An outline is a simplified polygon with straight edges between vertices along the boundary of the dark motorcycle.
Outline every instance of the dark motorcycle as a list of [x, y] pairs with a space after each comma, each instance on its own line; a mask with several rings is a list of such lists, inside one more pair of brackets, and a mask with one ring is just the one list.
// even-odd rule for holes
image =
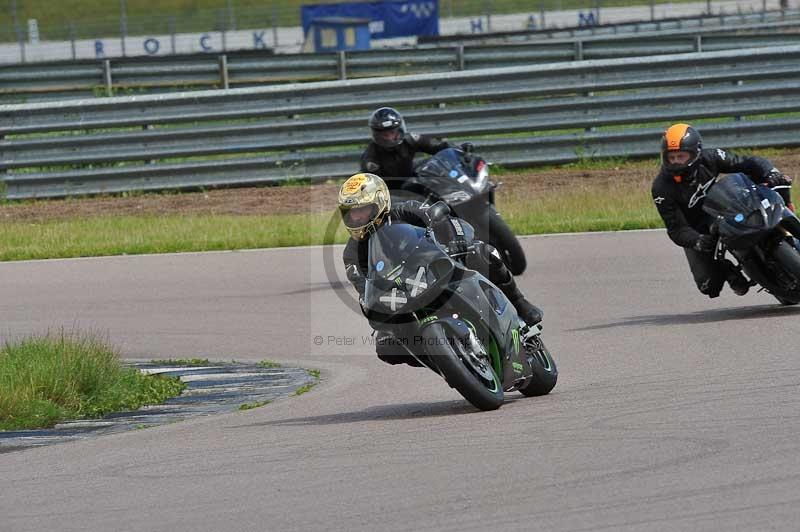
[[405, 181], [397, 198], [408, 199], [417, 199], [425, 203], [433, 203], [440, 200], [446, 202], [454, 215], [467, 221], [476, 229], [478, 239], [488, 243], [497, 248], [510, 271], [515, 275], [523, 273], [526, 267], [526, 256], [516, 236], [495, 208], [494, 192], [498, 185], [489, 179], [489, 165], [484, 159], [471, 153], [471, 149], [465, 150], [448, 147], [416, 166], [416, 176]]
[[[446, 253], [430, 230], [402, 223], [382, 225], [369, 240], [369, 261], [363, 305], [363, 310], [373, 328], [391, 333], [395, 344], [418, 365], [430, 368], [441, 376], [473, 405], [482, 410], [492, 410], [502, 406], [505, 391], [517, 390], [528, 397], [548, 394], [558, 379], [556, 364], [541, 339], [541, 326], [525, 326], [518, 317], [516, 311], [502, 292], [479, 273], [465, 268], [460, 261]], [[465, 224], [468, 241], [475, 239], [473, 229]], [[469, 247], [462, 255], [473, 251]]]
[[722, 175], [709, 184], [702, 209], [715, 219], [711, 230], [720, 236], [715, 257], [722, 260], [727, 250], [733, 255], [748, 277], [774, 296], [782, 304], [791, 306], [800, 302], [800, 221], [785, 205], [780, 195], [768, 187], [755, 184], [744, 174]]

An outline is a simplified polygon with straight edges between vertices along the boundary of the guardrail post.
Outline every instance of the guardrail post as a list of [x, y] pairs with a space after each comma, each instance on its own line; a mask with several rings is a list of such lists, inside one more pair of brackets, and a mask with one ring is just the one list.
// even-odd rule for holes
[[702, 36], [700, 35], [696, 35], [695, 38], [694, 47], [694, 51], [699, 53], [703, 51], [702, 44]]
[[[142, 130], [146, 131], [153, 130], [154, 126], [150, 124], [148, 124], [142, 126]], [[147, 159], [149, 160], [145, 160], [145, 164], [152, 165], [150, 164], [155, 164], [155, 159]]]
[[[742, 80], [737, 80], [733, 82], [733, 85], [739, 87], [737, 86], [742, 86], [744, 83], [744, 81]], [[742, 116], [740, 115], [738, 115], [733, 117], [736, 122], [740, 121], [742, 120]]]
[[465, 52], [463, 44], [456, 47], [456, 63], [458, 71], [465, 71]]
[[227, 62], [227, 58], [226, 54], [221, 54], [218, 58], [220, 77], [223, 89], [229, 89], [229, 74]]
[[346, 51], [339, 51], [337, 57], [337, 75], [339, 80], [347, 80], [347, 66]]
[[176, 53], [176, 26], [175, 17], [170, 16], [168, 20], [168, 31], [170, 35], [171, 53], [174, 54]]
[[574, 43], [574, 60], [577, 61], [582, 61], [583, 59], [583, 41], [581, 40], [576, 40]]
[[103, 74], [104, 84], [107, 96], [112, 96], [113, 94], [112, 77], [110, 61], [108, 58], [103, 61]]
[[[7, 193], [6, 184], [5, 182], [9, 173], [8, 169], [5, 169], [0, 172], [0, 202], [4, 200]], [[0, 141], [3, 141], [5, 139], [5, 135], [0, 134]], [[4, 155], [0, 152], [0, 159]]]
[[76, 52], [76, 31], [74, 23], [71, 22], [69, 25], [69, 37], [71, 45], [71, 57], [73, 61], [76, 60], [77, 55]]

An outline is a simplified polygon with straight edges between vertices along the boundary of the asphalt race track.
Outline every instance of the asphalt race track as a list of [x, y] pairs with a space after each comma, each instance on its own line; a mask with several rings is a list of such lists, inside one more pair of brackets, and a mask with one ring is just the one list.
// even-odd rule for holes
[[131, 358], [203, 357], [254, 362], [265, 358], [322, 370], [322, 383], [301, 397], [283, 399], [262, 408], [64, 444], [0, 455], [0, 531], [111, 531], [508, 530], [609, 531], [654, 530], [797, 530], [800, 522], [800, 360], [795, 345], [800, 329], [800, 308], [782, 308], [765, 293], [738, 297], [727, 291], [713, 301], [696, 292], [681, 250], [670, 244], [662, 231], [525, 238], [530, 270], [520, 279], [524, 290], [545, 309], [545, 338], [559, 364], [560, 381], [550, 396], [529, 399], [512, 392], [500, 411], [479, 413], [430, 371], [384, 365], [374, 355], [367, 324], [330, 289], [322, 263], [326, 251], [339, 267], [340, 247], [112, 258], [0, 264], [0, 337], [67, 328], [105, 332]]

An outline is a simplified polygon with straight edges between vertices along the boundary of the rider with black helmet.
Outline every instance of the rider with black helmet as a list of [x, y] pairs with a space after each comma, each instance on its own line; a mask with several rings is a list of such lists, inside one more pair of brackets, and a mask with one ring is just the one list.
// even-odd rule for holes
[[712, 298], [718, 297], [726, 280], [736, 295], [743, 295], [748, 291], [750, 283], [733, 263], [727, 260], [716, 261], [713, 254], [718, 239], [710, 233], [711, 220], [702, 209], [703, 199], [708, 189], [718, 175], [725, 173], [744, 173], [757, 183], [761, 183], [776, 189], [782, 196], [788, 207], [794, 210], [790, 197], [791, 178], [780, 172], [766, 159], [754, 156], [742, 157], [722, 149], [703, 149], [700, 133], [688, 124], [674, 124], [664, 132], [661, 145], [662, 167], [652, 186], [653, 199], [667, 229], [668, 235], [675, 244], [684, 248], [694, 279], [700, 291]]
[[389, 107], [383, 107], [374, 111], [370, 117], [369, 124], [372, 136], [371, 141], [361, 156], [361, 171], [372, 173], [385, 179], [390, 189], [396, 189], [400, 187], [403, 178], [415, 176], [413, 162], [415, 154], [419, 152], [427, 153], [432, 155], [446, 148], [451, 147], [446, 141], [425, 135], [407, 132], [406, 125], [402, 115], [394, 109]]

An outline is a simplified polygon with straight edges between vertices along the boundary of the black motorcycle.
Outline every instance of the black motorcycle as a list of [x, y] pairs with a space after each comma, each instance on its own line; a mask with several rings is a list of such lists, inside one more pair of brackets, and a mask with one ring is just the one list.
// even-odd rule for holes
[[[394, 343], [419, 366], [427, 367], [439, 374], [471, 403], [481, 410], [492, 410], [502, 406], [505, 391], [517, 390], [528, 397], [548, 394], [557, 383], [557, 365], [541, 339], [541, 326], [525, 326], [518, 317], [516, 311], [502, 292], [478, 272], [465, 268], [456, 255], [451, 256], [440, 246], [431, 230], [403, 223], [382, 225], [369, 240], [369, 261], [363, 305], [363, 310], [373, 328], [391, 333]], [[475, 238], [472, 228], [464, 224], [468, 243]], [[469, 247], [462, 254], [474, 252]]]
[[496, 209], [494, 194], [498, 185], [489, 179], [489, 164], [482, 158], [473, 154], [467, 145], [467, 151], [455, 148], [447, 148], [418, 164], [415, 171], [417, 176], [404, 181], [398, 199], [416, 199], [422, 202], [431, 204], [441, 200], [447, 203], [454, 215], [467, 221], [475, 228], [479, 239], [492, 245], [497, 248], [510, 271], [515, 275], [523, 273], [526, 267], [526, 257], [518, 239]]
[[780, 195], [768, 187], [755, 184], [744, 174], [721, 175], [708, 185], [702, 209], [715, 219], [711, 231], [720, 235], [715, 257], [721, 261], [727, 250], [731, 253], [751, 281], [760, 285], [784, 305], [793, 305], [800, 302], [800, 221], [785, 205]]

